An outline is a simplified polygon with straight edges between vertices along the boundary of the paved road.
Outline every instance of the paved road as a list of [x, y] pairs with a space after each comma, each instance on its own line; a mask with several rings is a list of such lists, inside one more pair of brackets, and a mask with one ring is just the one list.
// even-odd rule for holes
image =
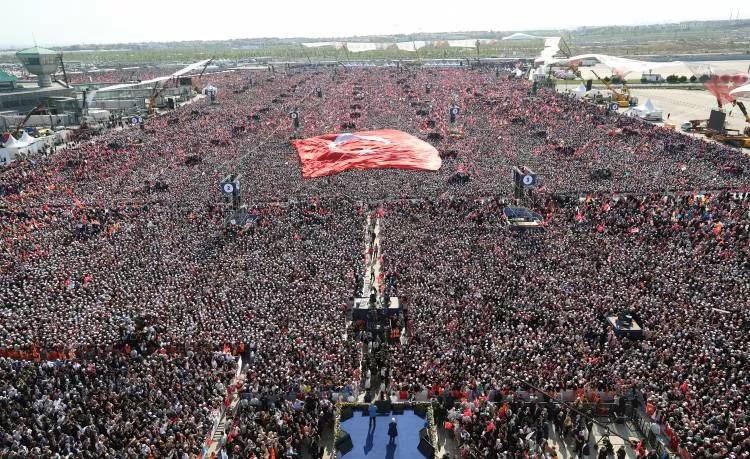
[[[671, 114], [670, 122], [678, 125], [692, 119], [708, 119], [711, 108], [717, 108], [716, 98], [708, 91], [685, 90], [675, 89], [634, 89], [630, 92], [639, 99], [639, 103], [643, 103], [650, 98], [657, 108], [662, 109], [666, 120], [667, 114]], [[727, 128], [736, 129], [742, 130], [746, 124], [739, 108], [729, 106], [727, 110]]]
[[[665, 120], [670, 116], [669, 122], [678, 128], [682, 123], [694, 119], [708, 119], [711, 109], [718, 107], [714, 95], [705, 90], [666, 89], [662, 88], [633, 88], [630, 93], [638, 98], [640, 104], [645, 103], [647, 99], [651, 99], [655, 106], [663, 111]], [[747, 124], [741, 111], [736, 107], [726, 106], [727, 115], [726, 124], [729, 129], [736, 129], [742, 131]], [[563, 84], [557, 87], [561, 91], [575, 88], [578, 83], [574, 84]], [[750, 100], [745, 99], [745, 104], [750, 111]], [[745, 153], [750, 154], [750, 149], [744, 149]], [[621, 112], [626, 111], [621, 108]]]

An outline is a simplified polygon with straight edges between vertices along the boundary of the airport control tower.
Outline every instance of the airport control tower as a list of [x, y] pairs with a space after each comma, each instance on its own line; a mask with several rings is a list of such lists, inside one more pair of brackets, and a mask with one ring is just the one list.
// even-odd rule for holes
[[38, 86], [41, 88], [49, 87], [52, 85], [51, 76], [57, 69], [60, 63], [62, 53], [35, 46], [29, 49], [17, 52], [16, 55], [28, 72], [37, 76], [38, 80]]

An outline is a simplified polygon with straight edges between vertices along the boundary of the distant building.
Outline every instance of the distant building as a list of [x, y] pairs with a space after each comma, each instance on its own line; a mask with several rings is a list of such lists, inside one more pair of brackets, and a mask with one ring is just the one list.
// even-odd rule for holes
[[25, 113], [37, 106], [43, 101], [49, 98], [63, 98], [74, 97], [74, 90], [63, 83], [55, 80], [53, 76], [59, 67], [62, 57], [61, 53], [38, 47], [16, 52], [17, 57], [24, 66], [28, 72], [36, 76], [36, 81], [23, 81], [4, 72], [0, 72], [0, 112], [6, 112], [3, 114]]
[[653, 74], [649, 73], [651, 74], [643, 74], [641, 78], [647, 82], [654, 83], [660, 83], [664, 81], [664, 80], [661, 74]]
[[0, 70], [0, 91], [12, 90], [15, 88], [17, 77], [9, 74], [2, 70]]
[[24, 66], [28, 72], [37, 76], [39, 88], [44, 88], [52, 85], [51, 75], [54, 74], [60, 65], [62, 58], [62, 53], [39, 47], [33, 47], [16, 53], [16, 56]]

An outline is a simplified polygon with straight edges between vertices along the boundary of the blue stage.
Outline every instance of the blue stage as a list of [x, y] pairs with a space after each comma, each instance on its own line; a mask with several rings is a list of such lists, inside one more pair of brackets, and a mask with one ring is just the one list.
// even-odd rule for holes
[[[418, 451], [419, 437], [419, 431], [428, 425], [426, 419], [416, 415], [413, 410], [406, 409], [404, 413], [399, 415], [389, 414], [378, 415], [375, 430], [369, 429], [369, 418], [366, 413], [360, 410], [355, 411], [353, 417], [341, 423], [341, 428], [350, 434], [354, 449], [343, 455], [339, 452], [336, 457], [348, 459], [367, 458], [406, 459], [423, 458], [427, 457]], [[396, 419], [398, 427], [398, 435], [393, 444], [389, 444], [388, 427], [392, 417]]]

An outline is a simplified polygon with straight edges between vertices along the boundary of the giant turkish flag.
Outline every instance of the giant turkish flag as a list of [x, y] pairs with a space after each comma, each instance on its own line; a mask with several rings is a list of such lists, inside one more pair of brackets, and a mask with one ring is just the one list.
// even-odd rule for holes
[[351, 133], [328, 134], [301, 140], [294, 140], [293, 144], [297, 150], [302, 166], [302, 174], [304, 178], [319, 177], [338, 173], [350, 169], [394, 168], [416, 170], [436, 170], [440, 168], [441, 162], [438, 152], [433, 146], [409, 134], [396, 130], [376, 130]]
[[704, 85], [722, 104], [734, 101], [735, 96], [730, 93], [732, 90], [747, 83], [749, 79], [748, 75], [743, 73], [736, 73], [734, 74], [730, 74], [712, 75], [710, 79], [705, 82]]

